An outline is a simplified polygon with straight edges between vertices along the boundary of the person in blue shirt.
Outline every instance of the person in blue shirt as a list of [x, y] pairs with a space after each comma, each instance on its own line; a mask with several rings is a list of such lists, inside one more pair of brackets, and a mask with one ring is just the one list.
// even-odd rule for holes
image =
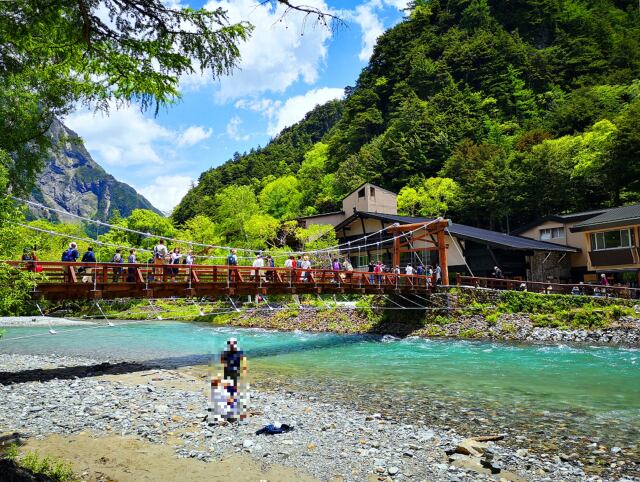
[[[83, 256], [80, 262], [87, 263], [96, 263], [96, 259], [95, 254], [91, 246], [89, 246]], [[91, 282], [93, 278], [92, 277], [93, 272], [92, 268], [82, 267], [77, 270], [84, 273], [84, 275], [82, 278], [82, 282], [85, 283]]]
[[[95, 263], [96, 259], [95, 254], [92, 247], [90, 245], [80, 261], [89, 263], [87, 262]], [[76, 258], [77, 260], [77, 256], [76, 254]]]
[[63, 253], [62, 258], [61, 260], [67, 262], [76, 262], [79, 256], [79, 253], [77, 249], [77, 245], [75, 242], [71, 242], [68, 249]]

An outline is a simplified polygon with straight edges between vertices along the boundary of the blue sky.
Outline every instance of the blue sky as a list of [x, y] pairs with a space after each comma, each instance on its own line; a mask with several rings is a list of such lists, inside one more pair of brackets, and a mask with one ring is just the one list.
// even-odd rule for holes
[[266, 143], [281, 129], [298, 121], [316, 105], [341, 96], [345, 86], [354, 84], [362, 68], [366, 65], [377, 37], [386, 29], [400, 21], [405, 13], [400, 10], [409, 2], [405, 0], [306, 0], [298, 2], [337, 12], [347, 25], [334, 31], [315, 26], [298, 13], [289, 13], [281, 22], [282, 11], [269, 6], [258, 6], [258, 0], [210, 0], [206, 3], [196, 0], [190, 6], [222, 7], [227, 10], [231, 21], [247, 20], [255, 26], [252, 37], [240, 47], [242, 55], [239, 69], [230, 76], [214, 81], [208, 76], [192, 75], [181, 79], [182, 100], [154, 117], [153, 113], [141, 113], [136, 105], [111, 110], [109, 117], [81, 109], [65, 118], [66, 124], [81, 136], [93, 158], [118, 179], [132, 185], [160, 209], [170, 212], [203, 170], [225, 163], [235, 152], [242, 152]]

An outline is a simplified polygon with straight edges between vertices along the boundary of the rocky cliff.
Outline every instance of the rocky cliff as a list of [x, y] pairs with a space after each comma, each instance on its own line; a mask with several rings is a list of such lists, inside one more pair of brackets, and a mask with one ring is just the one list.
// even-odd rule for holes
[[[117, 180], [94, 161], [78, 135], [56, 119], [49, 130], [54, 144], [59, 148], [52, 150], [52, 155], [39, 175], [31, 197], [33, 201], [77, 215], [107, 221], [117, 210], [124, 218], [137, 208], [147, 209], [160, 213], [150, 202], [130, 186]], [[42, 209], [31, 207], [31, 214], [35, 217], [68, 222], [79, 222], [76, 218], [68, 217]]]

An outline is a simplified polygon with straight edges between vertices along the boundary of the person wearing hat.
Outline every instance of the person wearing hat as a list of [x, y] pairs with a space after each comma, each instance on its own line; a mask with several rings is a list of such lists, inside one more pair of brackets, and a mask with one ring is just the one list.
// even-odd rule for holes
[[260, 253], [259, 253], [255, 255], [257, 256], [253, 262], [253, 268], [256, 268], [254, 275], [250, 278], [254, 280], [254, 276], [262, 277], [262, 273], [259, 269], [259, 268], [263, 268], [265, 265], [264, 259]]

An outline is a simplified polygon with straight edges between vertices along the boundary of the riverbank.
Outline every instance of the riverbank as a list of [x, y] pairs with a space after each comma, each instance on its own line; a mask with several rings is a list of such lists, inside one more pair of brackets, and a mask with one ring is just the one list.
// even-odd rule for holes
[[19, 327], [60, 326], [88, 326], [94, 324], [90, 321], [85, 320], [71, 319], [48, 316], [17, 316], [13, 317], [0, 317], [0, 328], [5, 327]]
[[262, 328], [286, 331], [300, 330], [316, 332], [332, 332], [342, 334], [371, 334], [404, 337], [408, 336], [543, 343], [581, 343], [624, 346], [640, 346], [640, 307], [630, 300], [566, 295], [549, 295], [532, 293], [455, 287], [440, 291], [429, 298], [418, 297], [362, 296], [348, 302], [337, 302], [332, 298], [300, 297], [297, 303], [291, 297], [280, 297], [258, 305], [237, 300], [233, 306], [224, 300], [205, 302], [193, 300], [118, 301], [104, 302], [98, 313], [94, 304], [62, 312], [67, 316], [85, 317], [98, 323], [105, 323], [104, 318], [135, 321], [171, 319], [212, 323], [221, 326]]
[[580, 343], [627, 346], [640, 346], [640, 319], [630, 316], [620, 318], [605, 328], [597, 329], [566, 329], [536, 326], [531, 315], [518, 313], [501, 315], [493, 320], [482, 314], [475, 314], [452, 316], [441, 315], [416, 321], [387, 319], [373, 319], [361, 311], [352, 309], [344, 310], [338, 309], [322, 310], [299, 308], [289, 308], [281, 310], [254, 310], [238, 313], [214, 316], [196, 317], [196, 321], [205, 321], [217, 325], [250, 328], [260, 328], [291, 331], [298, 330], [317, 332], [333, 332], [343, 334], [374, 334], [401, 337], [447, 338], [538, 343]]
[[[131, 440], [171, 449], [176, 458], [167, 459], [167, 475], [182, 465], [181, 459], [190, 459], [211, 468], [210, 474], [229, 456], [250, 457], [247, 469], [266, 466], [272, 475], [259, 477], [271, 480], [287, 480], [290, 469], [301, 471], [298, 480], [459, 480], [563, 480], [574, 481], [603, 480], [601, 476], [585, 473], [582, 462], [572, 455], [532, 454], [527, 446], [514, 447], [516, 434], [509, 433], [506, 441], [465, 441], [468, 437], [490, 435], [482, 432], [470, 433], [433, 427], [421, 422], [401, 420], [391, 415], [357, 410], [350, 406], [308, 393], [292, 391], [260, 382], [252, 395], [252, 414], [245, 423], [211, 427], [205, 422], [208, 374], [205, 367], [189, 367], [178, 369], [139, 369], [131, 373], [39, 381], [41, 373], [32, 380], [0, 386], [0, 426], [6, 431], [17, 431], [34, 440], [28, 447], [40, 449], [43, 453], [66, 457], [76, 468], [84, 466], [90, 467], [80, 477], [89, 479], [97, 474], [119, 480], [116, 468], [123, 464], [138, 467], [154, 451]], [[78, 373], [86, 373], [86, 366], [98, 365], [103, 361], [68, 357], [21, 355], [0, 355], [0, 365], [4, 372], [21, 372], [63, 365], [71, 372], [76, 365], [85, 367]], [[256, 436], [255, 431], [270, 422], [288, 423], [296, 428], [290, 433], [273, 436]], [[601, 448], [596, 447], [619, 460], [605, 469], [615, 481], [613, 474], [624, 472], [624, 448]], [[79, 451], [83, 437], [105, 437], [105, 445], [92, 444], [83, 456]], [[477, 449], [479, 457], [464, 455], [465, 448], [472, 453]], [[90, 457], [94, 465], [84, 463]], [[98, 468], [94, 462], [103, 460]]]

